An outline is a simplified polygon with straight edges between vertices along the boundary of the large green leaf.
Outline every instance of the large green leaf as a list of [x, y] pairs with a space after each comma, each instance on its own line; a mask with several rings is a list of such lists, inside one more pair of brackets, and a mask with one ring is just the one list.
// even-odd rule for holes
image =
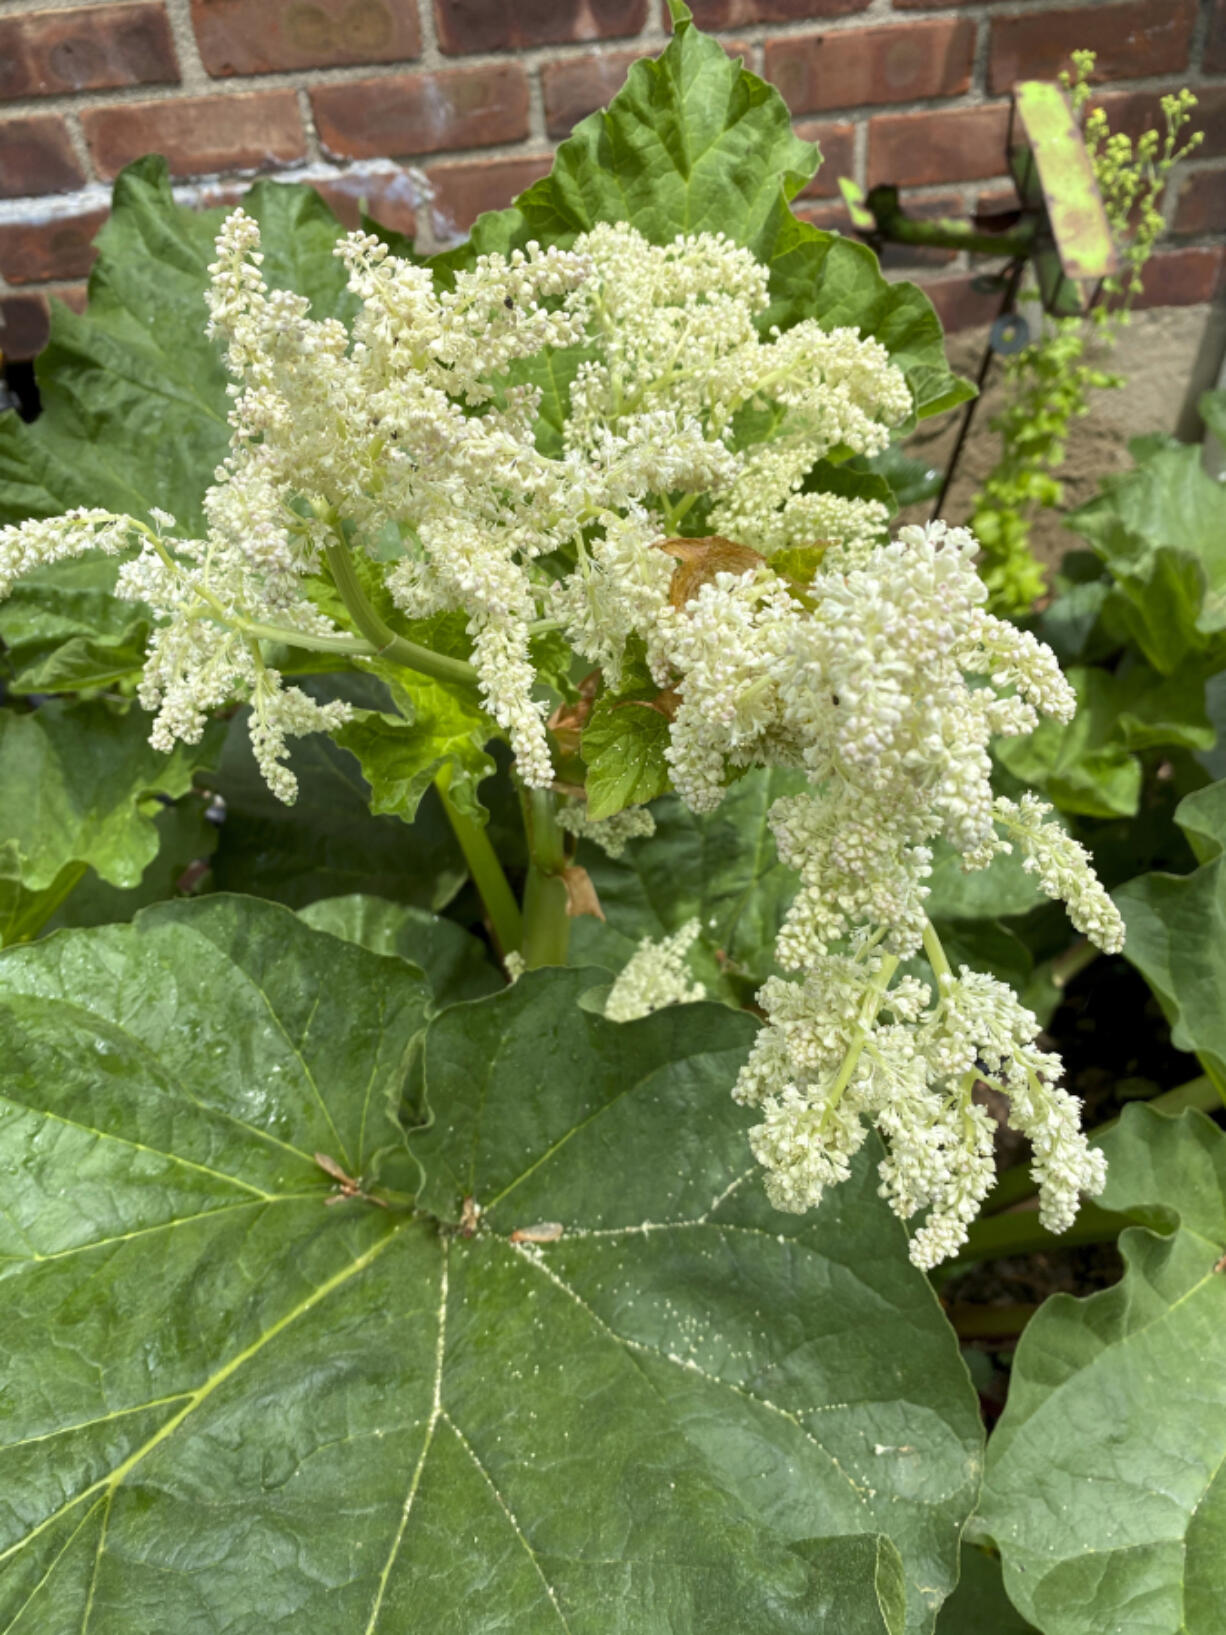
[[150, 717], [138, 709], [117, 708], [100, 700], [73, 704], [51, 701], [28, 713], [0, 710], [0, 876], [36, 891], [47, 889], [68, 864], [90, 865], [101, 879], [119, 887], [134, 887], [159, 848], [154, 820], [158, 796], [175, 798], [187, 792], [196, 768], [211, 764], [219, 752], [223, 729], [211, 725], [198, 745], [177, 744], [170, 755], [153, 749], [148, 742]]
[[[557, 1220], [565, 1229], [557, 1243], [525, 1253], [527, 1275], [515, 1297], [531, 1327], [549, 1310], [573, 1317], [602, 1352], [590, 1365], [591, 1389], [607, 1370], [634, 1383], [632, 1419], [651, 1418], [658, 1401], [669, 1405], [713, 1474], [787, 1538], [887, 1531], [902, 1552], [907, 1573], [908, 1628], [925, 1628], [950, 1581], [952, 1532], [938, 1517], [973, 1489], [975, 1432], [967, 1384], [940, 1325], [930, 1328], [928, 1294], [909, 1277], [894, 1224], [876, 1197], [875, 1173], [865, 1153], [852, 1181], [809, 1218], [785, 1217], [770, 1209], [745, 1151], [744, 1120], [727, 1093], [754, 1027], [746, 1016], [706, 1005], [667, 1011], [630, 1026], [611, 1024], [577, 1005], [593, 973], [554, 972], [524, 979], [495, 1001], [445, 1012], [427, 1036], [423, 1088], [433, 1123], [411, 1140], [426, 1176], [420, 1202], [444, 1218], [455, 1218], [465, 1196], [476, 1198], [487, 1226], [501, 1232]], [[902, 1332], [907, 1334], [906, 1385], [898, 1373]], [[757, 1628], [730, 1613], [721, 1628]]]
[[1126, 956], [1138, 967], [1158, 998], [1172, 1027], [1172, 1040], [1178, 1048], [1196, 1053], [1220, 1084], [1226, 1085], [1226, 860], [1221, 853], [1226, 842], [1226, 785], [1218, 784], [1187, 798], [1176, 810], [1177, 821], [1188, 830], [1197, 854], [1209, 860], [1186, 877], [1156, 872], [1129, 882], [1114, 893], [1127, 927]]
[[[618, 1027], [578, 1009], [584, 973], [547, 971], [431, 1023], [424, 1079], [435, 1122], [417, 1138], [427, 1214], [406, 1208], [394, 1190], [412, 1171], [390, 1112], [406, 1081], [427, 992], [413, 968], [316, 932], [275, 906], [220, 898], [146, 911], [132, 926], [63, 934], [0, 959], [0, 1164], [6, 1172], [0, 1274], [8, 1352], [0, 1474], [0, 1618], [13, 1635], [130, 1635], [141, 1629], [476, 1635], [557, 1630], [572, 1635], [901, 1634], [905, 1561], [907, 1630], [926, 1630], [952, 1580], [959, 1531], [975, 1495], [980, 1436], [965, 1370], [926, 1280], [907, 1263], [903, 1230], [877, 1198], [869, 1163], [810, 1221], [773, 1215], [748, 1171], [741, 1118], [726, 1092], [754, 1025], [731, 1011], [700, 1006]], [[313, 1160], [317, 1149], [392, 1203], [324, 1202], [335, 1189]], [[557, 1242], [512, 1242], [510, 1233], [550, 1218], [565, 1223]], [[486, 1206], [475, 1235], [459, 1224], [465, 1191]]]
[[1046, 1635], [1219, 1635], [1226, 1598], [1226, 1279], [1221, 1264], [1226, 1245], [1226, 1136], [1200, 1112], [1185, 1112], [1177, 1121], [1135, 1104], [1103, 1141], [1110, 1172], [1102, 1203], [1108, 1210], [1152, 1212], [1156, 1221], [1179, 1224], [1165, 1235], [1130, 1227], [1120, 1239], [1127, 1270], [1121, 1284], [1082, 1301], [1060, 1294], [1049, 1300], [1023, 1335], [1013, 1370], [1008, 1405], [990, 1441], [982, 1517], [1003, 1555], [1006, 1587], [1013, 1602]]
[[[882, 342], [906, 374], [920, 416], [947, 409], [973, 393], [951, 374], [945, 359], [940, 323], [929, 300], [913, 285], [885, 281], [869, 248], [797, 220], [788, 205], [816, 169], [817, 149], [795, 137], [788, 108], [777, 91], [728, 57], [720, 44], [681, 19], [660, 59], [637, 61], [609, 107], [584, 119], [557, 150], [552, 172], [526, 191], [511, 209], [478, 217], [469, 242], [434, 262], [443, 277], [478, 254], [524, 246], [530, 240], [566, 244], [599, 222], [629, 222], [654, 243], [668, 243], [679, 233], [722, 232], [744, 245], [771, 268], [771, 306], [761, 323], [786, 328], [805, 317], [815, 317], [825, 326], [855, 325]], [[554, 429], [578, 359], [561, 359], [558, 380], [531, 377], [544, 393], [543, 420]]]
[[[215, 468], [228, 449], [226, 379], [217, 344], [205, 338], [205, 292], [215, 236], [224, 211], [187, 209], [173, 200], [164, 160], [148, 157], [127, 168], [115, 183], [113, 211], [98, 237], [99, 258], [90, 279], [90, 302], [84, 315], [54, 306], [50, 341], [37, 366], [43, 413], [31, 426], [12, 415], [0, 417], [0, 523], [56, 513], [75, 505], [100, 506], [146, 518], [152, 505], [170, 511], [188, 531], [202, 528], [201, 500]], [[260, 182], [244, 198], [244, 207], [260, 221], [267, 278], [310, 297], [317, 317], [347, 309], [343, 270], [329, 252], [342, 229], [319, 196], [306, 187]]]

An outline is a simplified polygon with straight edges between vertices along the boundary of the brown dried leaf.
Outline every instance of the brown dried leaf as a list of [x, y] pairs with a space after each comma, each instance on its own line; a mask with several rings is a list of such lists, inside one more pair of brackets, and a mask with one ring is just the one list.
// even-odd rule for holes
[[672, 576], [669, 595], [671, 605], [680, 609], [697, 594], [703, 585], [712, 581], [719, 572], [742, 574], [765, 563], [765, 558], [753, 549], [718, 535], [694, 539], [674, 538], [657, 542], [655, 547], [674, 558], [678, 565]]
[[582, 866], [572, 864], [565, 868], [562, 875], [567, 895], [567, 913], [569, 917], [591, 916], [603, 921], [606, 917], [600, 904], [597, 893], [588, 873]]

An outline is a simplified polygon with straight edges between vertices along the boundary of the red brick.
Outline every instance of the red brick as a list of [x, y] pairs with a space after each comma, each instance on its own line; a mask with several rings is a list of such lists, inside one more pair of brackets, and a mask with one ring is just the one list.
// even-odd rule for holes
[[[742, 27], [761, 22], [802, 22], [838, 18], [866, 10], [873, 0], [693, 0], [691, 8], [696, 25], [706, 31]], [[668, 13], [666, 4], [662, 9], [663, 21], [667, 27]]]
[[574, 125], [596, 109], [606, 106], [623, 84], [630, 66], [638, 59], [639, 53], [631, 51], [577, 57], [544, 64], [541, 73], [544, 101], [546, 129], [550, 136], [561, 138], [569, 135]]
[[1226, 0], [1215, 0], [1209, 14], [1208, 31], [1204, 48], [1203, 67], [1205, 71], [1214, 73], [1226, 71]]
[[421, 44], [416, 7], [401, 0], [247, 0], [192, 0], [192, 22], [203, 63], [209, 74], [220, 77], [316, 67], [401, 61], [419, 56]]
[[[1161, 91], [1106, 91], [1095, 96], [1091, 106], [1101, 107], [1106, 114], [1111, 131], [1126, 133], [1135, 142], [1147, 129], [1156, 128], [1161, 131], [1165, 128], [1160, 105]], [[1201, 131], [1202, 141], [1195, 151], [1198, 159], [1226, 156], [1226, 84], [1200, 86], [1196, 89], [1197, 104], [1187, 131]]]
[[969, 88], [976, 27], [969, 19], [938, 19], [879, 27], [844, 29], [823, 34], [767, 41], [765, 49], [765, 77], [776, 84], [795, 114], [857, 105], [959, 95]]
[[855, 126], [849, 122], [800, 121], [796, 125], [796, 134], [803, 140], [817, 143], [821, 153], [821, 163], [814, 178], [802, 191], [800, 197], [839, 197], [839, 176], [850, 176], [854, 168], [854, 146]]
[[314, 186], [347, 228], [357, 228], [362, 210], [380, 224], [412, 238], [417, 230], [418, 209], [423, 203], [419, 187], [405, 171], [386, 171], [368, 172], [354, 170], [333, 179], [315, 182]]
[[94, 258], [93, 238], [109, 213], [104, 208], [67, 217], [34, 223], [18, 222], [0, 225], [0, 272], [9, 283], [16, 285], [82, 277], [88, 273]]
[[1202, 235], [1226, 231], [1226, 168], [1194, 171], [1185, 177], [1179, 189], [1172, 230], [1177, 235]]
[[28, 294], [0, 298], [0, 357], [7, 361], [23, 361], [34, 357], [45, 345], [49, 329], [49, 312], [46, 297], [40, 294]]
[[200, 208], [222, 208], [228, 211], [241, 202], [247, 191], [249, 185], [246, 181], [218, 184], [205, 187], [199, 193]]
[[233, 95], [122, 104], [84, 110], [80, 118], [99, 174], [109, 179], [133, 159], [150, 152], [162, 153], [173, 176], [183, 177], [236, 170], [250, 171], [271, 168], [305, 158], [305, 142], [295, 94], [291, 89]]
[[1226, 246], [1184, 247], [1156, 252], [1144, 268], [1143, 291], [1134, 304], [1137, 309], [1154, 307], [1195, 305], [1211, 301], [1223, 290], [1226, 265]]
[[410, 156], [453, 148], [478, 147], [520, 139], [528, 134], [528, 81], [522, 66], [509, 62], [475, 68], [404, 75], [316, 87], [310, 94], [320, 140], [332, 155], [357, 158]]
[[869, 123], [868, 185], [889, 181], [901, 186], [938, 184], [986, 178], [1007, 173], [1005, 147], [1008, 122], [1007, 103], [979, 107], [874, 116]]
[[35, 96], [150, 83], [177, 83], [180, 77], [167, 17], [160, 0], [135, 0], [131, 3], [82, 7], [66, 10], [33, 12], [0, 20], [0, 98]]
[[521, 192], [552, 169], [552, 154], [540, 154], [431, 166], [426, 174], [436, 191], [430, 207], [434, 230], [440, 241], [454, 240], [465, 233], [482, 212], [506, 208]]
[[998, 316], [1003, 294], [998, 290], [985, 293], [974, 288], [976, 274], [966, 274], [930, 281], [922, 281], [920, 287], [932, 302], [946, 332], [951, 333], [989, 324]]
[[60, 115], [39, 114], [0, 121], [0, 197], [34, 196], [72, 190], [83, 184], [85, 175], [74, 154], [65, 122]]
[[635, 35], [640, 31], [647, 17], [647, 0], [433, 0], [438, 41], [445, 54], [461, 54], [482, 51], [520, 50], [553, 43], [578, 42]]
[[1187, 66], [1197, 0], [1128, 0], [1124, 3], [1074, 9], [1042, 10], [992, 19], [989, 62], [989, 89], [994, 92], [1008, 91], [1016, 81], [1028, 78], [1051, 78], [1067, 67], [1073, 49], [1092, 49], [1097, 55], [1094, 79], [1107, 80], [1177, 72]]

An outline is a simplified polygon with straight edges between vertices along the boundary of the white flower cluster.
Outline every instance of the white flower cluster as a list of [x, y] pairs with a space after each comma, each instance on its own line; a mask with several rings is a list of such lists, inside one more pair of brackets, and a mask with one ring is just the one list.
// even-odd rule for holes
[[707, 997], [704, 985], [691, 980], [686, 963], [689, 950], [699, 935], [699, 921], [693, 918], [671, 936], [655, 941], [645, 937], [615, 980], [606, 999], [605, 1014], [608, 1019], [622, 1022], [638, 1019], [668, 1005], [697, 1002]]
[[610, 858], [621, 859], [630, 841], [637, 838], [648, 838], [656, 832], [655, 818], [646, 807], [640, 806], [627, 808], [606, 818], [594, 820], [588, 817], [585, 804], [572, 802], [558, 812], [558, 823], [562, 829], [599, 846]]
[[[804, 1209], [841, 1175], [871, 1122], [888, 1143], [881, 1188], [901, 1216], [929, 1211], [912, 1247], [922, 1265], [955, 1251], [990, 1178], [990, 1127], [970, 1096], [977, 1075], [1009, 1092], [1015, 1120], [1033, 1139], [1046, 1219], [1062, 1224], [1102, 1176], [1027, 1012], [993, 979], [949, 970], [924, 912], [933, 841], [942, 837], [975, 869], [1014, 843], [1046, 893], [1066, 900], [1075, 924], [1106, 949], [1121, 945], [1121, 921], [1078, 847], [1034, 797], [997, 801], [990, 784], [989, 740], [1071, 717], [1075, 698], [1046, 647], [986, 612], [970, 534], [938, 524], [887, 539], [882, 505], [805, 487], [820, 460], [878, 453], [913, 410], [907, 383], [879, 341], [812, 321], [766, 330], [769, 270], [722, 234], [694, 234], [655, 246], [628, 225], [598, 225], [566, 251], [538, 247], [481, 257], [447, 286], [362, 232], [337, 244], [357, 306], [352, 324], [312, 316], [304, 297], [268, 285], [256, 222], [238, 210], [219, 235], [208, 309], [232, 374], [231, 449], [205, 499], [206, 538], [180, 539], [170, 517], [145, 523], [90, 510], [0, 530], [0, 595], [32, 567], [86, 550], [138, 551], [120, 570], [120, 593], [148, 602], [158, 617], [141, 688], [159, 746], [199, 736], [208, 713], [238, 697], [252, 702], [252, 743], [272, 789], [292, 799], [286, 738], [339, 725], [347, 711], [283, 685], [262, 644], [281, 642], [368, 658], [410, 645], [386, 620], [462, 611], [481, 695], [529, 788], [555, 777], [529, 640], [544, 619], [617, 689], [631, 639], [643, 650], [671, 731], [667, 757], [678, 794], [696, 812], [712, 811], [739, 770], [757, 765], [804, 769], [809, 791], [777, 803], [771, 817], [780, 855], [801, 877], [777, 947], [781, 966], [798, 978], [769, 983], [761, 999], [769, 1017], [736, 1093], [763, 1113], [752, 1140], [781, 1206]], [[701, 993], [684, 970], [689, 927], [658, 945], [644, 944], [614, 985], [608, 1014], [625, 1017]], [[637, 813], [588, 827], [578, 811], [564, 822], [616, 850], [651, 821]], [[538, 445], [543, 380], [569, 382], [569, 404], [550, 403], [549, 453]], [[340, 630], [318, 610], [327, 575], [360, 636]], [[931, 988], [896, 971], [924, 945], [934, 972]]]
[[[256, 221], [237, 209], [222, 226], [208, 299], [210, 332], [223, 340], [232, 377], [231, 450], [206, 497], [207, 538], [181, 539], [167, 518], [159, 536], [133, 520], [90, 511], [0, 531], [0, 594], [33, 566], [92, 548], [121, 550], [140, 537], [140, 557], [124, 569], [120, 592], [147, 600], [159, 618], [141, 696], [158, 714], [156, 741], [196, 737], [208, 712], [237, 696], [254, 702], [260, 762], [277, 794], [292, 799], [295, 783], [283, 766], [286, 735], [335, 727], [344, 711], [318, 707], [263, 663], [263, 639], [327, 646], [342, 636], [312, 603], [309, 580], [338, 554], [391, 562], [377, 571], [394, 601], [411, 618], [462, 609], [485, 704], [514, 747], [520, 776], [529, 787], [548, 784], [553, 774], [528, 638], [538, 616], [560, 617], [577, 648], [615, 675], [627, 635], [650, 626], [667, 599], [671, 565], [651, 547], [699, 497], [727, 489], [736, 515], [753, 513], [773, 541], [822, 527], [823, 536], [863, 542], [880, 528], [876, 511], [828, 496], [794, 494], [802, 472], [835, 444], [872, 453], [911, 409], [907, 385], [879, 343], [808, 321], [762, 338], [754, 321], [767, 304], [767, 270], [723, 235], [695, 234], [655, 247], [629, 226], [598, 226], [567, 251], [537, 247], [484, 257], [439, 289], [430, 270], [394, 256], [370, 234], [351, 233], [336, 246], [359, 306], [352, 324], [312, 317], [306, 298], [267, 283]], [[535, 438], [540, 391], [514, 383], [516, 366], [544, 351], [582, 347], [560, 458], [542, 454]], [[735, 416], [751, 407], [787, 445], [784, 471], [736, 453]], [[570, 572], [538, 571], [540, 558], [570, 555]]]
[[1079, 1124], [1080, 1103], [1058, 1086], [1060, 1059], [1036, 1048], [1038, 1022], [1005, 984], [979, 972], [941, 970], [933, 988], [907, 976], [889, 986], [899, 961], [864, 942], [856, 954], [822, 955], [800, 983], [773, 978], [759, 995], [771, 1024], [760, 1033], [735, 1091], [738, 1100], [761, 1107], [764, 1119], [751, 1133], [751, 1146], [767, 1172], [767, 1191], [778, 1208], [800, 1212], [818, 1203], [825, 1187], [844, 1179], [871, 1123], [887, 1146], [880, 1168], [880, 1192], [904, 1221], [927, 1209], [927, 1218], [911, 1239], [911, 1260], [927, 1269], [956, 1253], [994, 1180], [993, 1122], [971, 1094], [978, 1079], [1009, 1095], [1009, 1122], [1032, 1142], [1042, 1221], [1057, 1233], [1072, 1223], [1081, 1195], [1100, 1192], [1106, 1176], [1102, 1154], [1089, 1146]]

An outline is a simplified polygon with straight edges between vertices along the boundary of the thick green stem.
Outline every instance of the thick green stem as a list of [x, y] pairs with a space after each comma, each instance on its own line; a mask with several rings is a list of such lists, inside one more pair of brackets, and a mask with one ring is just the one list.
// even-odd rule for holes
[[449, 795], [450, 767], [446, 765], [435, 777], [435, 786], [485, 909], [490, 928], [502, 957], [519, 950], [523, 939], [523, 923], [519, 907], [485, 829], [459, 810]]
[[548, 965], [564, 965], [567, 959], [570, 927], [567, 890], [563, 876], [567, 863], [564, 833], [557, 822], [557, 798], [551, 790], [524, 791], [523, 806], [530, 861], [524, 899], [524, 925], [523, 952], [526, 968], [533, 969]]
[[953, 972], [934, 926], [926, 919], [923, 934], [923, 945], [926, 956], [939, 984], [944, 980], [952, 979]]
[[[1176, 1114], [1187, 1108], [1194, 1108], [1211, 1113], [1221, 1105], [1221, 1097], [1208, 1077], [1200, 1077], [1150, 1100], [1147, 1105], [1163, 1113]], [[1008, 1169], [1000, 1176], [985, 1202], [983, 1214], [987, 1216], [996, 1216], [1035, 1195], [1037, 1188], [1025, 1164]], [[1112, 1119], [1090, 1130], [1088, 1138], [1092, 1144], [1098, 1144], [1103, 1136], [1118, 1123], [1118, 1119]]]
[[941, 1269], [945, 1277], [953, 1275], [964, 1266], [981, 1260], [1050, 1251], [1073, 1245], [1112, 1242], [1127, 1225], [1134, 1224], [1129, 1216], [1104, 1210], [1091, 1202], [1083, 1202], [1075, 1221], [1064, 1233], [1054, 1234], [1042, 1226], [1037, 1210], [1021, 1210], [979, 1219], [970, 1225], [967, 1240], [954, 1261]]
[[337, 524], [333, 525], [333, 539], [325, 545], [325, 556], [336, 588], [359, 631], [372, 644], [376, 655], [386, 658], [390, 662], [442, 681], [472, 686], [477, 680], [477, 671], [469, 663], [439, 653], [395, 634], [370, 604], [360, 583], [351, 555]]

